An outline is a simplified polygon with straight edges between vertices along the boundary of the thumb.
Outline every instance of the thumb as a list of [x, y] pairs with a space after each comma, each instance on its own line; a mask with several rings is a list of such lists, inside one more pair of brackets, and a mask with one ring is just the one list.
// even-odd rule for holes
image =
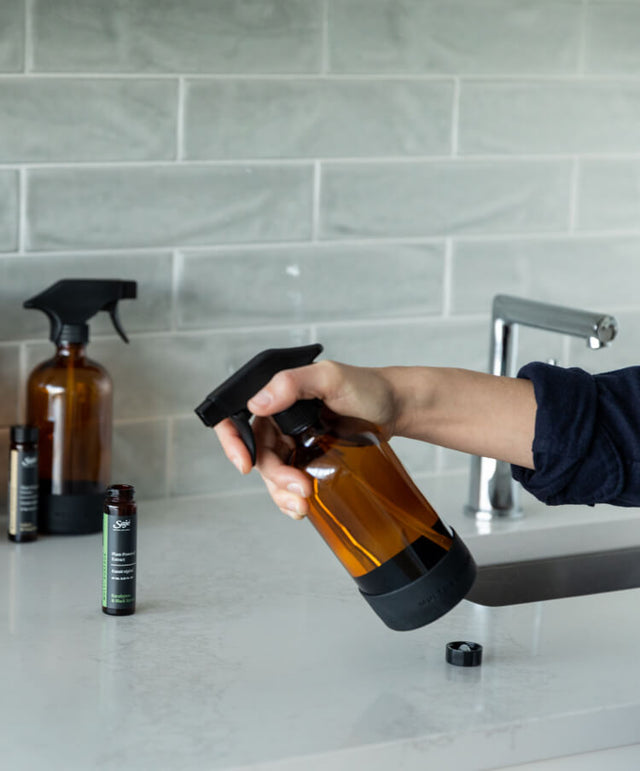
[[333, 362], [324, 360], [307, 366], [279, 371], [266, 385], [247, 402], [248, 409], [256, 415], [263, 416], [271, 415], [286, 409], [298, 400], [318, 398], [326, 402], [331, 401], [332, 396], [341, 385], [340, 367]]

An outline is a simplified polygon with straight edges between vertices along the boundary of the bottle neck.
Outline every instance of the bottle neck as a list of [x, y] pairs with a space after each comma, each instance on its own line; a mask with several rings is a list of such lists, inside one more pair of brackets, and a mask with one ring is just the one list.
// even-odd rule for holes
[[56, 357], [64, 359], [76, 361], [85, 359], [86, 355], [86, 344], [78, 342], [70, 342], [62, 340], [57, 343]]

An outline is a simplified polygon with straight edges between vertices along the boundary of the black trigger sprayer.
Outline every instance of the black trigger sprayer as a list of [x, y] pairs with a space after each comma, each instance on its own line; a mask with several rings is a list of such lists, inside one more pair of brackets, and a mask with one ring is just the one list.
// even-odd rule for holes
[[[377, 426], [363, 420], [335, 415], [318, 399], [300, 401], [272, 417], [280, 430], [294, 439], [295, 447], [288, 463], [311, 476], [313, 491], [309, 501], [311, 522], [355, 581], [362, 595], [387, 626], [395, 630], [415, 629], [436, 620], [464, 598], [475, 581], [476, 565], [467, 548], [458, 536], [445, 525], [409, 476]], [[310, 364], [323, 349], [317, 345], [265, 350], [253, 358], [207, 396], [195, 411], [205, 425], [213, 426], [225, 418], [232, 418], [255, 463], [255, 445], [246, 402], [279, 371]]]
[[137, 282], [112, 279], [62, 279], [23, 303], [24, 308], [44, 311], [50, 322], [50, 338], [57, 348], [54, 357], [37, 365], [30, 375], [27, 387], [27, 422], [39, 428], [39, 496], [38, 529], [45, 533], [71, 534], [97, 532], [102, 528], [102, 509], [104, 493], [110, 482], [112, 417], [112, 382], [104, 367], [86, 357], [86, 344], [89, 339], [89, 320], [100, 311], [107, 311], [117, 332], [124, 341], [128, 341], [118, 315], [119, 300], [137, 298]]

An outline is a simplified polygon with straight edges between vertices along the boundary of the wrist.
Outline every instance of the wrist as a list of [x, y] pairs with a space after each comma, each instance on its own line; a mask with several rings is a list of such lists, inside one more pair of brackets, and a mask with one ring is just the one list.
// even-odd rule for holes
[[390, 431], [392, 435], [414, 438], [423, 438], [424, 426], [429, 423], [436, 400], [436, 387], [437, 379], [434, 375], [434, 369], [427, 367], [403, 367], [397, 366], [381, 369], [380, 373], [386, 382], [392, 407], [392, 418], [390, 422]]

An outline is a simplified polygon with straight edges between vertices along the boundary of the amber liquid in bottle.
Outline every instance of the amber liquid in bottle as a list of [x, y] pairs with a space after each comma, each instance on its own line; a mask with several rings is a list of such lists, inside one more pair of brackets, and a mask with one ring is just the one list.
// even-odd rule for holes
[[102, 501], [110, 476], [111, 452], [112, 390], [110, 377], [104, 368], [87, 358], [84, 344], [60, 342], [55, 357], [36, 366], [29, 378], [27, 389], [27, 421], [40, 429], [39, 452], [39, 528], [42, 532], [57, 533], [99, 532], [102, 526]]
[[307, 472], [313, 479], [313, 495], [309, 500], [311, 521], [363, 592], [374, 595], [391, 592], [427, 574], [447, 553], [453, 542], [452, 536], [410, 477], [395, 454], [374, 425], [364, 421], [336, 416], [325, 410], [319, 424], [295, 436], [296, 447], [290, 460], [291, 464]]

